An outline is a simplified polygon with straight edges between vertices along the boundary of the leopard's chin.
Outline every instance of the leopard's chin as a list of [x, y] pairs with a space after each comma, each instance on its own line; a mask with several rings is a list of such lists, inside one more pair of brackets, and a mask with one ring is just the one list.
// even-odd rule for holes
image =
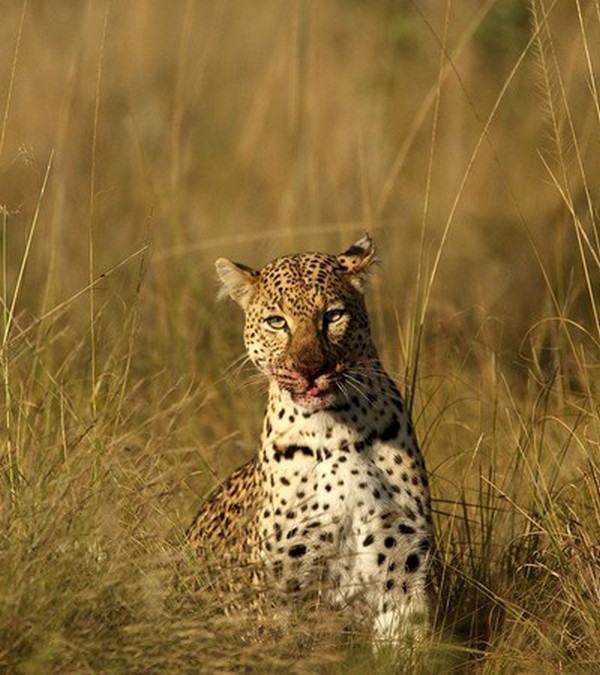
[[326, 409], [332, 406], [335, 402], [337, 397], [336, 392], [330, 389], [320, 391], [317, 387], [300, 392], [290, 392], [290, 396], [294, 404], [309, 411], [313, 411]]

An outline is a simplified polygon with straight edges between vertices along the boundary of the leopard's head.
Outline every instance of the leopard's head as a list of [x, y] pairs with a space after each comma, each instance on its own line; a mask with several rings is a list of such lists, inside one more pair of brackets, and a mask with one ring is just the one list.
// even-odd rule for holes
[[352, 245], [347, 251], [337, 256], [324, 253], [302, 253], [281, 257], [256, 270], [223, 258], [216, 261], [216, 268], [222, 284], [222, 294], [233, 298], [245, 311], [244, 339], [251, 361], [283, 392], [287, 392], [296, 405], [313, 410], [329, 407], [354, 392], [359, 387], [357, 373], [368, 369], [376, 356], [372, 341], [364, 297], [366, 275], [376, 258], [371, 238], [367, 235]]

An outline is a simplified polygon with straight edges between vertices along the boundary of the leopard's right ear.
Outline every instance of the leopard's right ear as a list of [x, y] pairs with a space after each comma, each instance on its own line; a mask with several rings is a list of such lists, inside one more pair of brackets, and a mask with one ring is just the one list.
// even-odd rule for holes
[[255, 290], [259, 273], [251, 268], [224, 258], [219, 258], [215, 263], [217, 273], [222, 285], [218, 294], [218, 300], [228, 296], [235, 301], [245, 310]]

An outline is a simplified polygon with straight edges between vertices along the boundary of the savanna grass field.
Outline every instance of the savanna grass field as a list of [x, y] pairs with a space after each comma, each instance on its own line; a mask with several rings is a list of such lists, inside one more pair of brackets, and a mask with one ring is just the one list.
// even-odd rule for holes
[[431, 476], [437, 543], [433, 588], [434, 629], [423, 670], [432, 673], [600, 673], [600, 316], [600, 228], [598, 218], [600, 156], [600, 6], [596, 0], [210, 0], [2, 1], [0, 27], [0, 282], [1, 292], [0, 439], [0, 671], [8, 673], [403, 673], [403, 664], [375, 662], [362, 635], [346, 635], [333, 616], [272, 623], [258, 639], [249, 637], [248, 616], [219, 614], [223, 601], [202, 584], [203, 573], [186, 552], [184, 532], [209, 489], [255, 453], [267, 388], [250, 367], [237, 367], [243, 354], [241, 311], [230, 301], [218, 302], [214, 259], [223, 256], [257, 267], [278, 255], [305, 250], [341, 251], [368, 230], [375, 239], [381, 264], [370, 282], [369, 303], [376, 339], [386, 366], [406, 392]]

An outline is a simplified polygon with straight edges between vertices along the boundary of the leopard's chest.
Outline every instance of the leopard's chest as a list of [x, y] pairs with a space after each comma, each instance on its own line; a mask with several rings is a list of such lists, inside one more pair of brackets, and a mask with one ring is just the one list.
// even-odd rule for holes
[[350, 574], [357, 561], [356, 555], [371, 532], [377, 532], [404, 517], [419, 519], [418, 509], [425, 509], [424, 501], [417, 496], [412, 482], [419, 465], [418, 451], [411, 444], [406, 432], [399, 431], [394, 439], [385, 437], [386, 424], [383, 429], [364, 425], [356, 427], [341, 424], [307, 429], [300, 435], [297, 427], [289, 431], [272, 434], [262, 453], [261, 472], [264, 488], [264, 503], [260, 514], [261, 546], [263, 556], [283, 578], [310, 575], [315, 565], [327, 561], [327, 570], [337, 576]]

